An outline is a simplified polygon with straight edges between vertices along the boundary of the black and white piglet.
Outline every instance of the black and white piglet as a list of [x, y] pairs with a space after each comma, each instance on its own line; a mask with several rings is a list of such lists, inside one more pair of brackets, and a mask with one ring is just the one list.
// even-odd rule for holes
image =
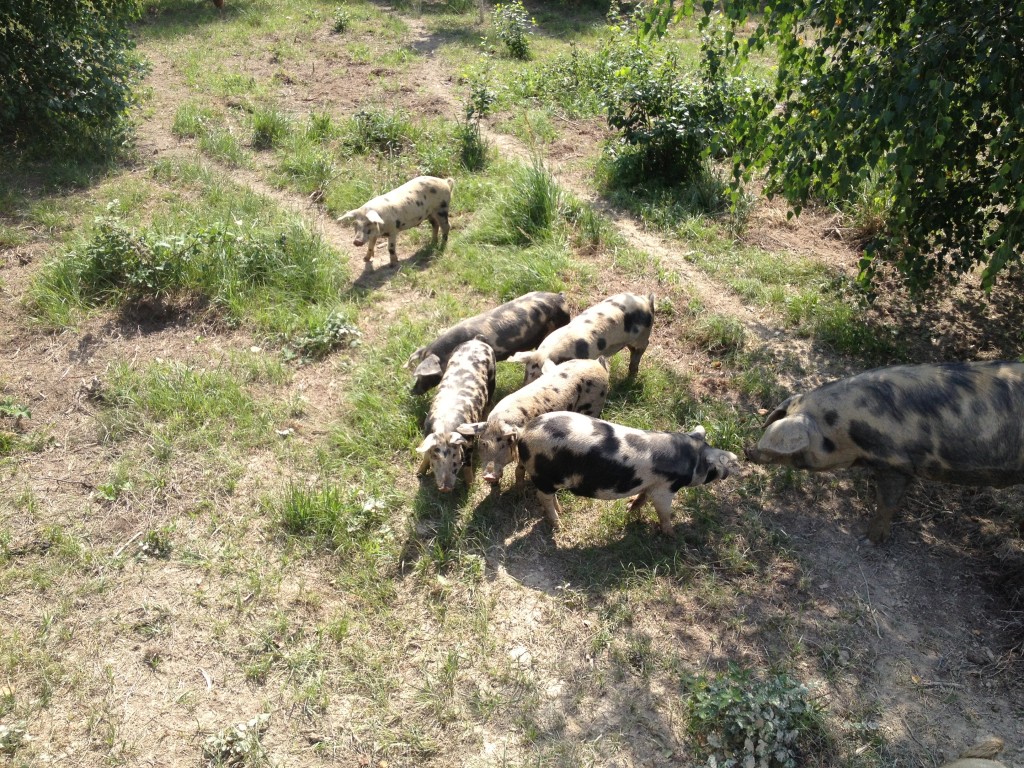
[[631, 512], [650, 500], [657, 511], [662, 533], [674, 536], [671, 519], [672, 498], [680, 488], [700, 485], [728, 477], [737, 468], [737, 455], [706, 444], [704, 429], [699, 427], [691, 433], [653, 432], [631, 428], [572, 412], [552, 412], [531, 420], [518, 442], [519, 462], [538, 488], [538, 498], [552, 527], [558, 528], [560, 507], [554, 492], [564, 488], [579, 496], [601, 499], [618, 499], [638, 494], [629, 507]]

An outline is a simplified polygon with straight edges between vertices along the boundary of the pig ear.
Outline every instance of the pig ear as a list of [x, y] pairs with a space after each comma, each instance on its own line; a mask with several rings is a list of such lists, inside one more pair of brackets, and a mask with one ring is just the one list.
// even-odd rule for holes
[[532, 352], [518, 352], [508, 358], [508, 361], [514, 363], [520, 363], [527, 364], [533, 359], [534, 353]]
[[557, 366], [552, 360], [548, 359], [542, 364], [541, 371], [542, 375], [547, 374], [553, 371]]
[[477, 435], [484, 431], [487, 422], [477, 422], [473, 423], [464, 423], [457, 428], [457, 431], [463, 435]]
[[793, 417], [788, 417], [771, 425], [766, 431], [758, 443], [759, 448], [766, 449], [781, 456], [789, 456], [800, 452], [810, 447], [812, 426], [804, 413]]
[[379, 225], [383, 225], [384, 221], [378, 212], [370, 208], [366, 213], [367, 220], [371, 222]]
[[690, 436], [698, 438], [706, 442], [706, 432], [705, 428], [701, 425], [697, 425], [692, 431], [688, 433]]
[[785, 400], [774, 409], [768, 416], [762, 425], [763, 430], [775, 422], [786, 417], [788, 412], [789, 407], [793, 404], [794, 397], [790, 397]]
[[357, 210], [350, 210], [338, 218], [338, 222], [344, 222], [353, 219]]
[[419, 363], [414, 372], [415, 377], [420, 377], [434, 375], [438, 375], [442, 373], [440, 361], [437, 355], [431, 354]]
[[610, 370], [610, 366], [608, 361], [605, 356], [598, 356], [597, 361], [606, 371]]
[[522, 429], [518, 427], [510, 425], [506, 425], [503, 429], [502, 433], [502, 437], [509, 439], [513, 444], [517, 442], [522, 432]]
[[428, 451], [437, 444], [437, 435], [432, 433], [426, 437], [416, 449], [417, 453], [424, 453]]
[[449, 436], [448, 441], [449, 445], [455, 446], [467, 444], [468, 442], [465, 436], [458, 432], [452, 432]]
[[403, 366], [403, 368], [407, 369], [415, 363], [419, 362], [422, 358], [425, 351], [426, 347], [420, 347], [413, 352]]
[[655, 300], [656, 298], [654, 293], [650, 293], [648, 297], [650, 308], [653, 314], [655, 310]]

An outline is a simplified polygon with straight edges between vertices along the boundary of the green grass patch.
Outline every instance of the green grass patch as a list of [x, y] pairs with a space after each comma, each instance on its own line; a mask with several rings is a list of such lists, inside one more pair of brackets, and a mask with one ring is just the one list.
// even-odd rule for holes
[[276, 408], [256, 401], [230, 372], [193, 367], [182, 363], [155, 363], [140, 369], [122, 362], [112, 369], [103, 389], [104, 410], [101, 419], [107, 438], [119, 439], [129, 435], [157, 432], [163, 439], [196, 448], [229, 445], [239, 449], [250, 448], [267, 440], [273, 435], [271, 428], [277, 415]]
[[101, 217], [76, 245], [45, 264], [29, 290], [30, 311], [48, 326], [62, 327], [72, 324], [81, 312], [99, 306], [123, 306], [142, 301], [198, 302], [207, 305], [234, 324], [244, 323], [270, 336], [308, 335], [332, 313], [340, 312], [345, 322], [354, 323], [356, 308], [342, 306], [341, 297], [347, 278], [343, 260], [294, 215], [285, 215], [264, 198], [222, 180], [203, 167], [188, 164], [159, 166], [155, 175], [160, 180], [194, 185], [200, 201], [185, 203], [179, 199], [155, 211], [150, 225], [135, 227], [115, 217]]

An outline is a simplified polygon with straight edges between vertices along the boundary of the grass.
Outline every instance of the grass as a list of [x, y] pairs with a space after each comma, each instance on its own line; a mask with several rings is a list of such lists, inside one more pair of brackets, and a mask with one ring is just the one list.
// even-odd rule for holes
[[[175, 764], [227, 761], [224, 748], [244, 743], [247, 765], [270, 764], [298, 752], [347, 764], [440, 765], [478, 761], [527, 766], [704, 761], [707, 738], [739, 720], [725, 709], [690, 711], [697, 692], [714, 688], [755, 699], [780, 675], [822, 679], [824, 719], [793, 721], [807, 764], [871, 768], [926, 759], [899, 729], [864, 729], [886, 717], [871, 656], [876, 638], [868, 602], [819, 617], [863, 577], [834, 572], [778, 516], [838, 499], [863, 512], [867, 486], [795, 472], [750, 472], [675, 496], [676, 541], [659, 536], [653, 510], [629, 515], [626, 502], [565, 498], [564, 529], [552, 536], [529, 488], [464, 486], [447, 495], [414, 476], [421, 425], [431, 399], [409, 394], [408, 354], [457, 320], [529, 290], [565, 290], [575, 308], [620, 290], [655, 291], [659, 337], [630, 381], [627, 352], [613, 358], [607, 419], [647, 429], [706, 428], [710, 444], [738, 451], [758, 434], [760, 417], [809, 371], [761, 346], [734, 317], [709, 313], [692, 287], [657, 259], [629, 247], [609, 220], [558, 186], [543, 164], [504, 161], [462, 117], [424, 119], [397, 99], [382, 100], [383, 85], [416, 87], [412, 24], [426, 26], [440, 66], [453, 75], [480, 57], [475, 5], [421, 4], [418, 17], [353, 0], [344, 34], [333, 34], [335, 0], [228, 0], [223, 11], [189, 0], [159, 0], [139, 23], [142, 51], [172, 62], [167, 83], [190, 95], [173, 114], [151, 117], [183, 139], [193, 159], [164, 159], [80, 176], [81, 186], [0, 180], [4, 236], [41, 253], [24, 306], [12, 301], [21, 360], [33, 362], [31, 387], [17, 366], [3, 373], [0, 472], [12, 491], [0, 495], [0, 592], [6, 605], [0, 640], [0, 722], [26, 725], [9, 758], [22, 766], [42, 762], [42, 751], [75, 749], [87, 764], [128, 764], [157, 748], [141, 718], [122, 715], [125, 690], [143, 716], [159, 701], [165, 726], [187, 737], [160, 742], [161, 756]], [[736, 245], [722, 222], [663, 199], [638, 202], [648, 225], [676, 234], [687, 258], [793, 328], [843, 347], [871, 348], [854, 294], [814, 265]], [[356, 276], [305, 220], [230, 179], [236, 164], [334, 216], [423, 172], [456, 177], [448, 248], [430, 250], [425, 226], [400, 236], [401, 269]], [[583, 78], [604, 17], [593, 8], [538, 7], [531, 61], [494, 67], [495, 116], [542, 148], [567, 115], [589, 114], [584, 88], [540, 87], [545, 72]], [[308, 71], [327, 81], [353, 59], [392, 70], [365, 80], [364, 112], [295, 110]], [[521, 385], [521, 366], [498, 364], [498, 398]], [[839, 665], [839, 646], [864, 648], [865, 668]], [[517, 86], [537, 90], [524, 110], [511, 111]], [[102, 380], [75, 395], [83, 371]], [[741, 661], [750, 678], [730, 673], [729, 661]]]

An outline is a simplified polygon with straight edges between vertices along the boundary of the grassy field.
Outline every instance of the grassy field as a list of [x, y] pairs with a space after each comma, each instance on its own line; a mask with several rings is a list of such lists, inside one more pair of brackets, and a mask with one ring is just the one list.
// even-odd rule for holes
[[[408, 355], [455, 321], [531, 290], [564, 291], [574, 313], [619, 290], [657, 295], [653, 341], [634, 380], [622, 355], [613, 359], [606, 419], [648, 429], [706, 429], [710, 444], [737, 452], [756, 439], [764, 414], [788, 394], [872, 365], [942, 358], [939, 323], [867, 307], [851, 288], [857, 250], [828, 235], [834, 211], [810, 211], [794, 222], [753, 198], [746, 220], [695, 210], [685, 195], [610, 187], [601, 143], [609, 134], [586, 90], [551, 87], [553, 74], [586, 72], [581, 57], [607, 34], [603, 12], [588, 5], [532, 5], [531, 59], [506, 59], [474, 4], [227, 0], [223, 11], [199, 0], [152, 0], [134, 32], [149, 67], [134, 148], [115, 164], [8, 159], [0, 186], [0, 765], [670, 766], [742, 763], [748, 738], [773, 766], [935, 766], [990, 732], [1008, 740], [1007, 762], [1024, 765], [1019, 586], [1024, 560], [1020, 492], [915, 486], [889, 545], [872, 548], [860, 538], [874, 495], [864, 475], [744, 469], [736, 478], [676, 495], [674, 540], [660, 535], [653, 508], [631, 517], [626, 504], [564, 497], [563, 528], [552, 534], [529, 487], [460, 485], [447, 496], [413, 473], [428, 397], [409, 394]], [[435, 248], [426, 227], [399, 235], [399, 269], [389, 270], [383, 244], [370, 270], [336, 216], [420, 173], [455, 177], [450, 241]], [[497, 399], [521, 385], [522, 366], [499, 363]], [[687, 26], [672, 37], [684, 61], [695, 60], [699, 35]], [[961, 342], [987, 357], [1014, 349], [985, 341], [984, 331]], [[464, 117], [483, 98], [489, 105], [480, 126]]]

